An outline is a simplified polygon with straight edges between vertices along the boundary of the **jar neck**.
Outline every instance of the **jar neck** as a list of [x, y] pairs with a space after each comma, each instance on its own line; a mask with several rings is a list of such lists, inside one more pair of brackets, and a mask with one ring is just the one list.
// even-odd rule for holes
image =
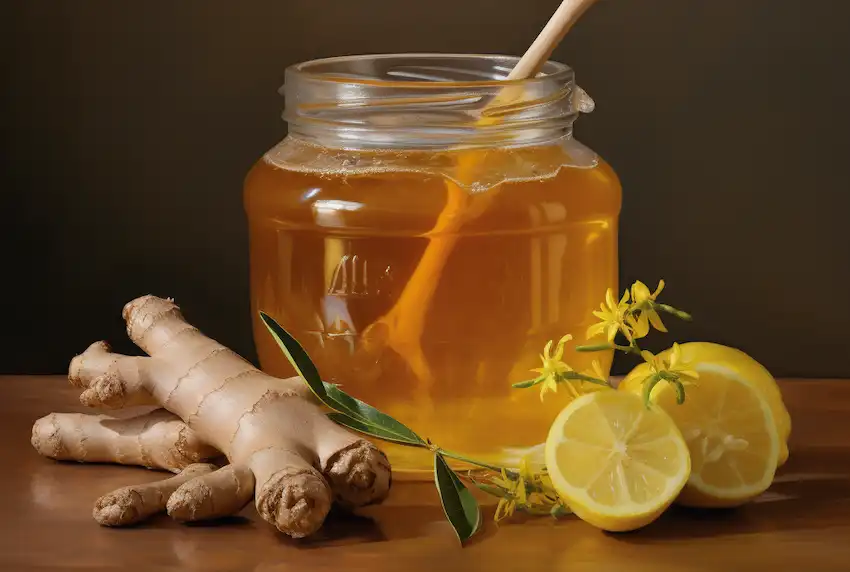
[[537, 77], [524, 80], [504, 80], [519, 59], [505, 56], [389, 54], [373, 56], [354, 56], [305, 62], [287, 69], [283, 90], [286, 100], [284, 118], [288, 123], [290, 136], [326, 147], [348, 149], [407, 149], [414, 150], [542, 145], [571, 137], [573, 123], [579, 113], [592, 111], [593, 101], [575, 84], [573, 71], [568, 67], [554, 62], [547, 63]]

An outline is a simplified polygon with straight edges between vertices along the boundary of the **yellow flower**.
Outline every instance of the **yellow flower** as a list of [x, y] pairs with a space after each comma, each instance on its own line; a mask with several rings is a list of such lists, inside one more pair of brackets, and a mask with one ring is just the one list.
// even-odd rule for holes
[[519, 509], [534, 514], [550, 514], [554, 516], [570, 512], [569, 508], [562, 501], [553, 486], [544, 466], [530, 455], [524, 455], [520, 460], [518, 469], [508, 476], [506, 470], [502, 468], [500, 477], [491, 477], [491, 481], [499, 490], [500, 499], [495, 512], [495, 520], [498, 522], [512, 515]]
[[603, 371], [600, 364], [598, 360], [593, 360], [592, 363], [591, 370], [584, 374], [590, 376], [606, 382], [607, 377]]
[[663, 332], [668, 332], [656, 310], [654, 309], [653, 304], [665, 285], [664, 281], [660, 280], [655, 292], [651, 293], [646, 285], [640, 281], [636, 281], [631, 287], [632, 309], [640, 312], [637, 320], [630, 316], [628, 320], [636, 339], [644, 337], [649, 333], [650, 324], [657, 330]]
[[612, 290], [609, 288], [606, 292], [606, 302], [600, 305], [600, 310], [592, 312], [594, 316], [600, 319], [600, 322], [589, 327], [586, 333], [586, 338], [590, 339], [604, 333], [609, 343], [613, 342], [618, 331], [622, 331], [628, 337], [630, 334], [630, 329], [625, 320], [626, 313], [629, 308], [629, 290], [625, 291], [620, 301], [616, 302], [614, 298]]
[[550, 340], [546, 345], [541, 356], [542, 364], [542, 368], [537, 368], [532, 370], [544, 378], [541, 384], [541, 391], [540, 396], [541, 400], [548, 391], [557, 392], [558, 383], [558, 379], [560, 375], [566, 372], [573, 371], [567, 364], [561, 361], [564, 353], [564, 344], [572, 339], [571, 335], [567, 334], [558, 341], [554, 354], [551, 353], [553, 342]]
[[499, 500], [494, 517], [495, 521], [498, 522], [512, 515], [518, 506], [522, 506], [527, 503], [526, 482], [521, 472], [515, 481], [508, 477], [505, 469], [501, 469], [501, 478], [492, 478], [493, 483], [504, 491], [504, 495]]
[[683, 383], [692, 380], [698, 379], [699, 375], [695, 370], [691, 369], [689, 364], [682, 361], [681, 350], [678, 343], [674, 343], [668, 360], [664, 360], [657, 356], [646, 350], [641, 351], [641, 355], [648, 364], [653, 375], [662, 373], [671, 373], [677, 375]]
[[505, 497], [499, 499], [496, 511], [493, 519], [497, 522], [509, 517], [515, 512], [516, 502], [513, 498]]
[[635, 304], [640, 304], [648, 300], [655, 301], [660, 293], [665, 287], [664, 279], [660, 280], [655, 292], [650, 293], [648, 288], [645, 284], [638, 280], [632, 285], [631, 290], [632, 299]]
[[538, 481], [545, 494], [546, 493], [557, 495], [554, 491], [555, 491], [554, 486], [547, 472], [543, 472], [538, 475]]
[[674, 343], [672, 349], [668, 365], [668, 371], [676, 374], [681, 377], [693, 379], [699, 379], [699, 373], [691, 368], [691, 364], [687, 363], [682, 360], [681, 349], [678, 343]]
[[584, 376], [592, 377], [607, 383], [604, 385], [584, 380], [575, 380], [575, 386], [568, 384], [575, 397], [591, 392], [606, 389], [610, 389], [611, 386], [607, 384], [608, 378], [603, 371], [598, 360], [593, 360], [590, 369], [581, 372]]
[[555, 489], [545, 467], [541, 467], [541, 470], [535, 474], [526, 476], [527, 482], [531, 482], [536, 490], [530, 496], [530, 504], [540, 509], [542, 508], [551, 513], [556, 506], [560, 508], [561, 513], [571, 512], [569, 508], [564, 504], [559, 494]]
[[535, 478], [535, 474], [532, 469], [530, 460], [528, 455], [524, 455], [520, 460], [519, 471], [520, 478], [526, 481], [533, 481]]

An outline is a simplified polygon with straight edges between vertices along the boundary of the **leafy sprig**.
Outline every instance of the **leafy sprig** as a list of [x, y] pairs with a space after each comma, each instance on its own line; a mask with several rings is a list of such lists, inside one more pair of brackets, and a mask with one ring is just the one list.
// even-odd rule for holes
[[319, 401], [332, 410], [328, 415], [335, 422], [365, 435], [407, 446], [426, 449], [434, 453], [434, 478], [444, 512], [460, 541], [464, 542], [477, 532], [481, 523], [481, 512], [477, 501], [446, 461], [446, 457], [452, 458], [479, 466], [486, 469], [499, 471], [503, 468], [480, 462], [445, 450], [435, 445], [392, 417], [349, 395], [335, 385], [322, 380], [316, 367], [302, 346], [268, 314], [260, 312], [261, 319], [285, 355]]
[[[518, 470], [493, 465], [441, 448], [392, 417], [346, 393], [336, 385], [323, 381], [305, 349], [268, 314], [260, 312], [261, 319], [289, 361], [319, 401], [331, 410], [327, 415], [336, 423], [368, 436], [405, 446], [427, 449], [434, 455], [434, 479], [443, 510], [461, 543], [473, 536], [481, 527], [481, 510], [475, 498], [446, 460], [453, 459], [478, 467], [485, 475], [484, 481], [472, 470], [464, 477], [483, 492], [499, 498], [495, 516], [497, 522], [519, 511], [535, 515], [550, 515], [556, 518], [571, 512], [552, 485], [545, 467], [532, 471], [527, 457], [523, 457]], [[659, 311], [684, 320], [692, 319], [688, 313], [656, 300], [665, 285], [662, 279], [654, 293], [638, 280], [617, 302], [609, 288], [604, 303], [592, 314], [600, 320], [586, 331], [588, 340], [603, 334], [607, 341], [575, 347], [577, 352], [593, 352], [614, 350], [641, 355], [649, 365], [650, 374], [642, 381], [645, 404], [649, 407], [652, 391], [661, 381], [673, 384], [679, 404], [685, 400], [685, 386], [697, 378], [697, 373], [683, 363], [679, 346], [675, 343], [665, 359], [639, 347], [638, 340], [647, 336], [651, 328], [666, 333]], [[598, 361], [594, 360], [590, 371], [578, 372], [563, 361], [565, 344], [573, 338], [568, 333], [555, 344], [549, 340], [541, 355], [542, 366], [533, 370], [538, 376], [512, 385], [519, 389], [541, 386], [541, 401], [548, 392], [557, 392], [559, 386], [566, 386], [574, 398], [583, 393], [613, 388], [611, 381], [604, 373]], [[618, 343], [618, 338], [624, 339], [625, 343]]]

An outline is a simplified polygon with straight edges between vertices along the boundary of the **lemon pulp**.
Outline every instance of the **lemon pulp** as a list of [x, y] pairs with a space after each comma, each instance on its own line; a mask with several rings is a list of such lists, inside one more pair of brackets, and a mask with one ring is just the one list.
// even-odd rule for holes
[[684, 404], [677, 404], [673, 389], [663, 388], [653, 393], [653, 400], [671, 416], [680, 430], [689, 448], [691, 460], [691, 477], [678, 500], [680, 504], [711, 507], [734, 506], [744, 503], [765, 491], [773, 481], [779, 457], [779, 439], [770, 405], [765, 397], [751, 385], [723, 366], [703, 364], [698, 382], [686, 388], [686, 398]]
[[[791, 429], [791, 420], [782, 398], [781, 392], [775, 380], [765, 367], [753, 358], [742, 351], [731, 347], [709, 342], [688, 342], [680, 345], [681, 359], [701, 375], [700, 384], [710, 383], [711, 376], [720, 368], [759, 391], [769, 404], [779, 439], [779, 447], [778, 466], [784, 464], [789, 456], [787, 444]], [[648, 364], [643, 363], [635, 367], [621, 382], [620, 387], [636, 393], [641, 392], [643, 380], [651, 373]], [[671, 350], [667, 350], [659, 354], [659, 358], [668, 359]], [[656, 391], [664, 388], [666, 384], [658, 384]]]
[[585, 395], [571, 402], [558, 416], [551, 427], [546, 444], [546, 464], [554, 487], [577, 516], [600, 528], [611, 531], [625, 531], [642, 527], [656, 519], [672, 502], [686, 484], [690, 470], [690, 459], [686, 443], [673, 420], [660, 408], [647, 409], [640, 397], [627, 392], [601, 391]]

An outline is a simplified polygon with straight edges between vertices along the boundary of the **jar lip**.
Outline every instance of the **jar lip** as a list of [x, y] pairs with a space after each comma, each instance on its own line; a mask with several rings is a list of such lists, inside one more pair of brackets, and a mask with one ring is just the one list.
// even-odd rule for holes
[[289, 134], [331, 147], [350, 148], [423, 148], [524, 145], [555, 140], [571, 132], [573, 120], [582, 109], [583, 91], [576, 86], [572, 68], [561, 63], [547, 62], [535, 78], [506, 80], [520, 58], [493, 54], [387, 53], [370, 55], [350, 55], [306, 61], [286, 68], [286, 81], [280, 91], [286, 101], [283, 117], [288, 122]]
[[[462, 88], [480, 88], [516, 85], [532, 85], [539, 82], [567, 83], [575, 76], [572, 67], [550, 59], [545, 63], [537, 77], [511, 80], [505, 79], [520, 57], [500, 54], [466, 53], [443, 53], [413, 52], [408, 53], [382, 53], [339, 56], [308, 60], [286, 67], [287, 75], [295, 75], [307, 80], [378, 87], [429, 89]], [[359, 64], [384, 63], [393, 60], [416, 66], [416, 62], [431, 62], [443, 60], [447, 66], [465, 61], [492, 62], [493, 73], [463, 69], [460, 65], [454, 69], [446, 67], [430, 67], [435, 72], [461, 72], [486, 78], [478, 80], [447, 80], [435, 75], [430, 76], [399, 72], [387, 72], [390, 78], [370, 77], [337, 71], [341, 67], [354, 70]], [[497, 77], [495, 72], [499, 72], [502, 77]]]

